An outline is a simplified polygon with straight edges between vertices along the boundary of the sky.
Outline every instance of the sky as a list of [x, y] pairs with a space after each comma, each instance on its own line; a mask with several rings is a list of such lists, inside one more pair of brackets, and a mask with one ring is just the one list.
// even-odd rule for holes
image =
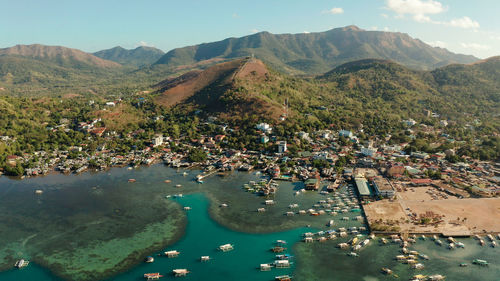
[[221, 40], [230, 37], [239, 37], [262, 31], [274, 33], [290, 33], [319, 32], [353, 24], [365, 30], [404, 32], [433, 46], [444, 47], [454, 52], [474, 55], [480, 58], [500, 55], [500, 1], [496, 0], [288, 0], [180, 0], [84, 0], [0, 0], [0, 48], [23, 44], [59, 45], [93, 52], [118, 46], [129, 49], [143, 45], [152, 46], [167, 51], [179, 47]]

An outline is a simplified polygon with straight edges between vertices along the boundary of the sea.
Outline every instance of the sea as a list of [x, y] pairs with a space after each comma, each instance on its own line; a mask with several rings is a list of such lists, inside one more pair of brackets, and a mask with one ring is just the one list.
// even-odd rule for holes
[[[319, 192], [299, 192], [303, 187], [302, 183], [280, 182], [276, 196], [264, 198], [244, 189], [244, 185], [266, 179], [264, 175], [253, 172], [232, 172], [223, 176], [213, 175], [200, 184], [193, 179], [202, 171], [175, 169], [159, 164], [135, 169], [114, 168], [104, 172], [87, 172], [77, 175], [54, 174], [21, 180], [0, 176], [0, 281], [38, 280], [144, 280], [144, 273], [159, 273], [164, 276], [159, 280], [275, 280], [275, 276], [290, 275], [295, 280], [408, 280], [418, 274], [429, 276], [439, 274], [445, 276], [447, 280], [500, 280], [500, 249], [484, 238], [486, 245], [481, 247], [474, 238], [457, 238], [466, 248], [449, 250], [445, 238], [440, 238], [444, 246], [440, 246], [430, 237], [420, 238], [408, 248], [428, 256], [430, 260], [418, 259], [425, 267], [419, 270], [398, 261], [394, 258], [402, 253], [399, 244], [391, 243], [383, 244], [380, 237], [375, 237], [353, 257], [351, 249], [343, 250], [337, 247], [340, 242], [348, 242], [356, 236], [360, 242], [368, 239], [368, 233], [363, 231], [356, 235], [320, 242], [316, 239], [340, 228], [366, 227], [364, 221], [357, 218], [363, 213], [353, 212], [333, 215], [326, 201], [358, 203], [347, 185], [335, 194], [323, 194]], [[269, 271], [260, 271], [260, 264], [274, 263], [276, 254], [271, 251], [278, 239], [286, 241], [284, 254], [290, 254], [290, 268], [273, 268]], [[320, 216], [298, 215], [298, 210], [324, 210]], [[22, 258], [31, 262], [23, 269], [13, 269], [15, 261]], [[190, 272], [184, 277], [173, 277], [173, 269], [186, 269]], [[314, 243], [303, 243], [304, 233], [314, 233]], [[230, 243], [235, 249], [223, 253], [217, 246]], [[163, 253], [172, 250], [180, 251], [179, 257], [167, 258]], [[472, 265], [473, 259], [483, 259], [489, 262], [488, 266]], [[382, 274], [381, 267], [391, 268], [393, 275]], [[143, 262], [148, 255], [154, 258], [153, 264]], [[200, 256], [209, 256], [211, 260], [202, 262]], [[264, 200], [273, 200], [274, 204], [266, 205]], [[257, 212], [258, 208], [264, 208], [266, 212]], [[293, 216], [285, 214], [293, 211]]]

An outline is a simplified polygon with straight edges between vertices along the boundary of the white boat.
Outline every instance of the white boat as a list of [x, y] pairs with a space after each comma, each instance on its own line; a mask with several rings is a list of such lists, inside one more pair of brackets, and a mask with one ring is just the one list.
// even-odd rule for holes
[[176, 269], [172, 270], [172, 272], [173, 273], [175, 277], [185, 276], [190, 272], [186, 269]]
[[165, 256], [169, 257], [167, 258], [172, 258], [177, 257], [180, 253], [181, 252], [174, 250], [170, 250], [172, 251], [168, 251], [164, 252]]
[[183, 210], [191, 210], [191, 207], [187, 206], [183, 208], [185, 209]]
[[27, 266], [29, 263], [29, 261], [22, 259], [21, 259], [17, 261], [15, 265], [16, 268], [20, 269]]
[[210, 257], [208, 256], [201, 256], [200, 261], [204, 262], [205, 261], [209, 261], [210, 259]]
[[424, 265], [420, 263], [416, 263], [418, 264], [414, 264], [412, 267], [412, 268], [416, 269], [420, 269], [419, 270], [424, 268]]
[[443, 276], [438, 274], [436, 275], [432, 275], [428, 277], [428, 280], [435, 281], [443, 280], [446, 278]]
[[222, 245], [221, 245], [217, 248], [220, 250], [224, 252], [230, 251], [234, 249], [233, 245], [229, 244], [224, 244]]

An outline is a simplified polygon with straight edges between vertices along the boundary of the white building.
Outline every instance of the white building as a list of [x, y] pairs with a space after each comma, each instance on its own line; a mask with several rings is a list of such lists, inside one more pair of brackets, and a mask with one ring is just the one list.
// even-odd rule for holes
[[440, 125], [444, 127], [446, 127], [448, 124], [447, 120], [440, 120]]
[[264, 132], [271, 133], [272, 129], [272, 128], [269, 124], [265, 123], [260, 123], [256, 125], [256, 128], [259, 130]]
[[106, 102], [106, 106], [109, 106], [114, 107], [116, 104], [113, 102]]
[[407, 126], [410, 127], [416, 124], [417, 122], [414, 120], [410, 118], [411, 119], [401, 121]]
[[152, 141], [153, 146], [155, 147], [159, 146], [163, 144], [163, 138], [162, 134], [159, 134], [155, 135], [155, 136]]
[[278, 153], [283, 153], [287, 151], [287, 142], [285, 141], [279, 141], [278, 144]]
[[339, 132], [339, 136], [341, 136], [349, 138], [353, 136], [353, 133], [351, 131], [345, 130], [340, 130]]

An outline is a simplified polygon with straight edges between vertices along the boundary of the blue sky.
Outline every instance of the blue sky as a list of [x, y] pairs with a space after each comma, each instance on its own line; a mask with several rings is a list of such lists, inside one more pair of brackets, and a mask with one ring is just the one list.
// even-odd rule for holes
[[500, 54], [500, 0], [341, 0], [258, 0], [249, 1], [227, 0], [184, 0], [180, 1], [162, 0], [87, 0], [83, 1], [61, 0], [0, 0], [2, 11], [0, 18], [0, 47], [8, 47], [18, 44], [31, 44], [60, 45], [92, 52], [117, 46], [132, 48], [142, 45], [154, 46], [165, 51], [178, 47], [220, 40], [229, 37], [240, 37], [260, 31], [280, 33], [318, 32], [352, 24], [368, 30], [395, 31], [406, 33], [434, 46], [444, 47], [455, 52], [474, 55], [484, 58]]

